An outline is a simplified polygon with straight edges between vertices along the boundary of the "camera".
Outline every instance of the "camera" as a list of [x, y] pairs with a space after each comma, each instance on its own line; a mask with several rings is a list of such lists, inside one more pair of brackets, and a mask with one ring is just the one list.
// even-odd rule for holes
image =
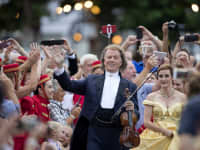
[[169, 30], [173, 30], [176, 29], [177, 25], [175, 21], [174, 20], [170, 20], [172, 21], [168, 22], [168, 28]]
[[0, 49], [7, 48], [10, 44], [11, 46], [11, 41], [7, 40], [0, 43]]
[[198, 35], [185, 35], [184, 37], [184, 41], [187, 42], [194, 42], [199, 40], [199, 39]]
[[173, 78], [176, 79], [185, 79], [189, 78], [191, 71], [187, 69], [183, 68], [174, 68], [173, 73]]
[[39, 44], [48, 46], [59, 45], [63, 45], [64, 44], [64, 40], [44, 40], [46, 41], [41, 41], [41, 43]]
[[136, 28], [136, 38], [139, 40], [143, 38], [143, 33], [141, 28]]
[[166, 52], [154, 51], [153, 50], [153, 55], [156, 56], [159, 62], [159, 64], [160, 66], [163, 62], [164, 64], [164, 58], [167, 57], [167, 53]]

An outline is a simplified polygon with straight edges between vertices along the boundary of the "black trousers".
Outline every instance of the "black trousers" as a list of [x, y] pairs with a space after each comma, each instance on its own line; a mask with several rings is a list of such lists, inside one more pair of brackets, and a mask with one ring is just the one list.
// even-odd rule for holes
[[128, 150], [128, 149], [121, 146], [119, 142], [120, 134], [120, 129], [118, 128], [105, 127], [101, 127], [90, 125], [88, 129], [88, 135], [87, 146], [87, 150]]

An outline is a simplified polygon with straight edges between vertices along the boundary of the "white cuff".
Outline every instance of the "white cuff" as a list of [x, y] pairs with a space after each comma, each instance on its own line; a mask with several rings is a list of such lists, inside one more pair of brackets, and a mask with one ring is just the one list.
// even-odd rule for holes
[[76, 57], [77, 56], [73, 53], [72, 55], [68, 55], [67, 53], [66, 57], [71, 59], [75, 59]]
[[60, 68], [56, 68], [55, 71], [55, 75], [58, 76], [59, 76], [64, 73], [65, 69], [64, 71], [64, 67]]

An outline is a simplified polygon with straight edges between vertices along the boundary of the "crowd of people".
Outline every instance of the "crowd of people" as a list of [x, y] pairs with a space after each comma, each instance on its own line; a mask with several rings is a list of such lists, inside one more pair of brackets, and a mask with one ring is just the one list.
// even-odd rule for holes
[[[168, 45], [169, 32], [168, 21], [162, 25], [163, 38], [161, 40], [144, 26], [137, 27], [142, 31], [143, 37], [139, 39], [136, 35], [129, 35], [121, 45], [110, 44], [104, 48], [99, 58], [94, 54], [88, 53], [78, 58], [75, 52], [66, 39], [62, 44], [46, 44], [30, 43], [30, 51], [25, 51], [16, 39], [10, 38], [0, 41], [0, 46], [7, 42], [8, 44], [0, 49], [0, 65], [1, 69], [0, 76], [0, 148], [3, 150], [34, 150], [38, 149], [45, 150], [156, 150], [196, 150], [200, 149], [199, 141], [200, 117], [200, 102], [199, 100], [200, 88], [199, 84], [200, 80], [199, 60], [191, 54], [189, 49], [182, 48], [185, 42], [184, 35], [180, 37], [175, 45], [174, 49], [170, 49]], [[198, 38], [190, 43], [200, 45], [200, 34], [195, 33]], [[122, 116], [125, 112], [128, 128], [124, 127]], [[135, 45], [136, 49], [134, 53], [129, 49]], [[128, 136], [135, 137], [132, 139]]]

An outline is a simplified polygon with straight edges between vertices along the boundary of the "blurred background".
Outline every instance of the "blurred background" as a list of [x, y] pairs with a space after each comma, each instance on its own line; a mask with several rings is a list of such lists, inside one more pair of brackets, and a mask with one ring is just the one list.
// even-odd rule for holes
[[[183, 25], [185, 29], [181, 29], [180, 34], [199, 32], [200, 30], [200, 0], [121, 0], [0, 0], [0, 37], [11, 36], [15, 38], [28, 50], [29, 42], [51, 39], [58, 39], [65, 37], [71, 44], [72, 48], [76, 50], [79, 56], [85, 53], [90, 52], [99, 55], [106, 44], [108, 44], [108, 40], [106, 36], [101, 34], [101, 26], [103, 25], [112, 24], [117, 25], [117, 32], [113, 34], [110, 42], [120, 44], [129, 34], [135, 34], [134, 30], [135, 30], [137, 26], [142, 25], [146, 27], [155, 35], [162, 39], [162, 24], [167, 21], [173, 20], [177, 23]], [[184, 45], [190, 48], [190, 50], [194, 52], [198, 49], [193, 44]], [[173, 46], [178, 37], [172, 35], [169, 39]]]

